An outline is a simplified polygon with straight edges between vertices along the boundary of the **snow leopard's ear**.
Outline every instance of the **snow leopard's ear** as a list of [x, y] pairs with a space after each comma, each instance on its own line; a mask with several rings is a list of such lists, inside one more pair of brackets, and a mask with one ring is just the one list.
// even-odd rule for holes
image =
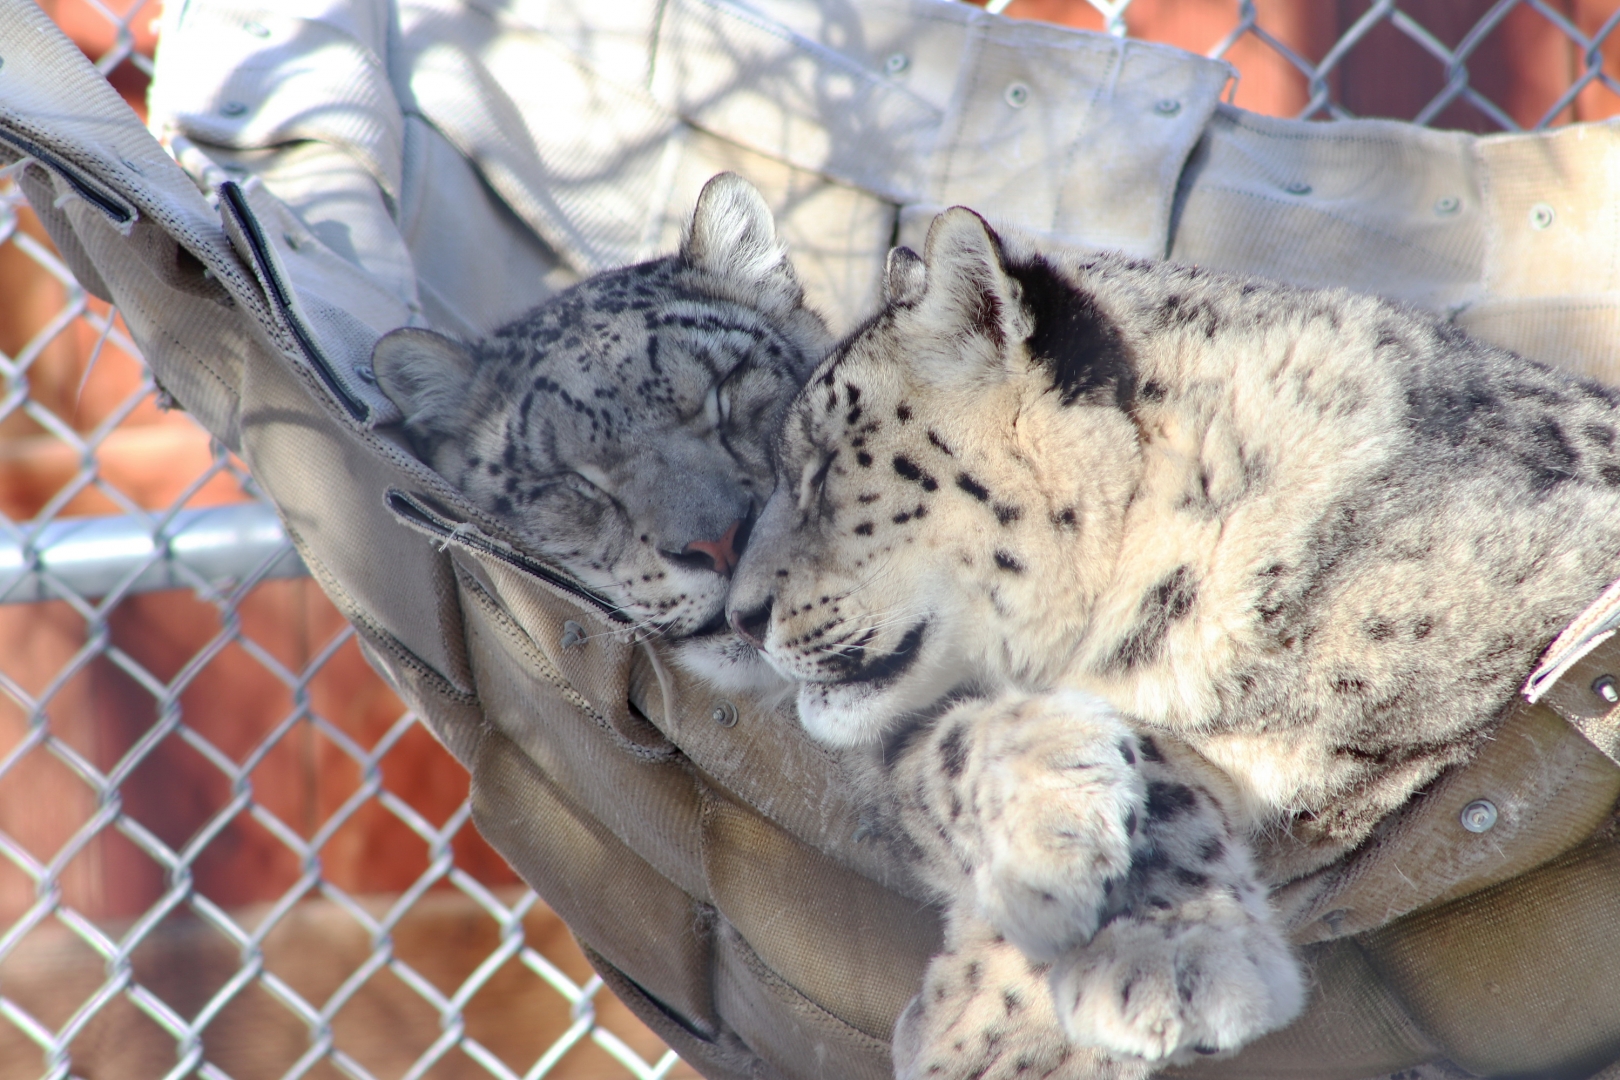
[[934, 219], [925, 245], [923, 294], [913, 307], [929, 332], [966, 343], [973, 340], [982, 347], [958, 349], [964, 363], [981, 363], [1004, 371], [1009, 348], [1027, 339], [1033, 330], [1033, 320], [1023, 304], [1021, 286], [1004, 270], [1001, 241], [982, 217], [963, 207], [952, 207]]
[[884, 301], [890, 304], [910, 305], [921, 299], [925, 290], [926, 272], [922, 258], [909, 248], [902, 246], [891, 248], [886, 261], [884, 284]]
[[405, 425], [414, 434], [432, 437], [461, 433], [459, 420], [476, 371], [476, 360], [466, 345], [425, 329], [399, 328], [383, 336], [374, 347], [371, 364], [379, 387], [403, 412]]
[[711, 274], [738, 291], [738, 299], [771, 313], [785, 313], [802, 304], [803, 293], [786, 255], [785, 245], [779, 240], [770, 209], [754, 187], [735, 173], [721, 173], [710, 179], [703, 188], [683, 238], [680, 255], [686, 262]]

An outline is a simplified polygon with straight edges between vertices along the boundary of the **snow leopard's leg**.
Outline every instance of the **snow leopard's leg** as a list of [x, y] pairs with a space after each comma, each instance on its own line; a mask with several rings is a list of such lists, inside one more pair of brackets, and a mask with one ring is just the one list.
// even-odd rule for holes
[[964, 899], [1023, 952], [1038, 961], [1050, 961], [1096, 932], [1111, 892], [1126, 878], [1132, 863], [1134, 838], [1148, 806], [1135, 736], [1106, 702], [1083, 692], [1063, 691], [1040, 695], [1006, 694], [994, 699], [962, 702], [943, 715], [927, 732], [907, 745], [890, 767], [900, 823], [924, 854], [919, 869], [948, 896]]
[[1073, 1043], [1162, 1063], [1235, 1048], [1291, 1020], [1303, 1003], [1302, 979], [1255, 877], [1245, 846], [1230, 830], [1216, 800], [1193, 776], [1163, 758], [1153, 740], [1136, 736], [1107, 702], [1082, 692], [1066, 691], [964, 703], [947, 713], [891, 765], [900, 822], [925, 854], [920, 865], [934, 881], [1035, 961], [1055, 960], [1049, 979], [1059, 1021]]
[[1048, 980], [1050, 965], [1030, 960], [963, 903], [947, 909], [945, 949], [931, 961], [922, 990], [901, 1015], [893, 1037], [896, 1080], [1034, 1080], [1142, 1080], [1152, 1069], [1144, 1061], [1115, 1059], [1100, 1051], [1071, 1045], [1054, 1015]]
[[1153, 740], [1143, 737], [1138, 746], [1147, 792], [1146, 811], [1135, 838], [1130, 872], [1112, 891], [1101, 927], [1091, 939], [1068, 950], [1054, 963], [1050, 978], [1055, 1010], [1072, 1041], [1162, 1064], [1233, 1050], [1293, 1020], [1305, 1003], [1304, 979], [1255, 875], [1246, 845], [1231, 835], [1223, 813], [1207, 789], [1162, 759]]

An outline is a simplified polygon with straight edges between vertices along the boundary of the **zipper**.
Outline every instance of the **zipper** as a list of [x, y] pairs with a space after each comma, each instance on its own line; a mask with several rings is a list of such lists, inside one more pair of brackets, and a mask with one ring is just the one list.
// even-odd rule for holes
[[495, 558], [568, 594], [593, 606], [613, 621], [627, 624], [632, 621], [615, 606], [562, 574], [557, 570], [504, 544], [497, 543], [479, 531], [469, 531], [463, 523], [453, 523], [448, 517], [436, 512], [418, 497], [390, 487], [385, 493], [385, 505], [403, 524], [436, 537], [445, 543], [455, 543], [473, 552]]
[[120, 225], [126, 225], [134, 220], [134, 212], [112, 195], [96, 187], [83, 177], [75, 167], [70, 165], [63, 159], [32, 141], [9, 130], [0, 129], [0, 138], [20, 151], [62, 177], [77, 194], [95, 206]]
[[341, 382], [299, 318], [295, 317], [291, 296], [286, 285], [274, 271], [268, 244], [239, 184], [234, 181], [224, 181], [218, 188], [221, 205], [226, 207], [241, 229], [249, 247], [258, 275], [264, 284], [271, 302], [282, 322], [290, 331], [309, 364], [314, 369], [329, 393], [356, 422], [366, 422], [371, 412], [367, 405], [354, 397]]

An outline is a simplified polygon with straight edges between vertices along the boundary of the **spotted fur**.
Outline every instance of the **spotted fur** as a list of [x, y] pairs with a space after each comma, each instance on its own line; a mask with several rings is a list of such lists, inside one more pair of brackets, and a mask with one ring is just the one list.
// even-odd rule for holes
[[[1487, 738], [1542, 648], [1620, 572], [1620, 395], [1472, 340], [1442, 319], [1343, 291], [1311, 291], [1119, 256], [1042, 252], [957, 208], [935, 220], [924, 257], [894, 255], [886, 306], [831, 354], [791, 406], [779, 451], [778, 482], [732, 585], [730, 619], [785, 674], [800, 681], [799, 716], [812, 736], [858, 751], [960, 927], [979, 922], [1030, 962], [1049, 963], [1046, 1047], [1097, 1047], [1108, 1061], [1160, 1064], [1233, 1048], [1287, 1021], [1299, 1007], [1298, 976], [1258, 891], [1332, 862], [1364, 840], [1379, 821]], [[902, 1027], [900, 1071], [928, 1059], [930, 1075], [955, 1078], [1001, 1067], [982, 1030], [955, 1056], [938, 1043], [977, 998], [950, 988], [938, 1003], [920, 997]], [[947, 973], [987, 959], [959, 953], [930, 972], [930, 986], [964, 986]], [[1068, 1076], [1110, 1075], [1078, 1057]]]
[[720, 621], [730, 573], [749, 526], [773, 485], [768, 447], [787, 402], [831, 342], [821, 319], [807, 307], [762, 198], [741, 178], [724, 173], [704, 187], [679, 254], [596, 275], [561, 293], [482, 341], [466, 345], [423, 330], [397, 330], [380, 340], [373, 360], [379, 383], [405, 414], [405, 429], [422, 458], [490, 513], [508, 521], [533, 553], [553, 562], [639, 624], [670, 636], [703, 638], [698, 654], [720, 667], [747, 659]]

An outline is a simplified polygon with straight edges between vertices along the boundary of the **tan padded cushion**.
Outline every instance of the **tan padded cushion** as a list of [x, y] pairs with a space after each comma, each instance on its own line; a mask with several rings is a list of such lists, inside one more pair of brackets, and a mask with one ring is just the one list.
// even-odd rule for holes
[[1620, 847], [1607, 831], [1546, 866], [1465, 899], [1423, 911], [1366, 935], [1363, 943], [1373, 966], [1452, 1061], [1487, 1076], [1583, 1077], [1620, 1055], [1620, 902]]

